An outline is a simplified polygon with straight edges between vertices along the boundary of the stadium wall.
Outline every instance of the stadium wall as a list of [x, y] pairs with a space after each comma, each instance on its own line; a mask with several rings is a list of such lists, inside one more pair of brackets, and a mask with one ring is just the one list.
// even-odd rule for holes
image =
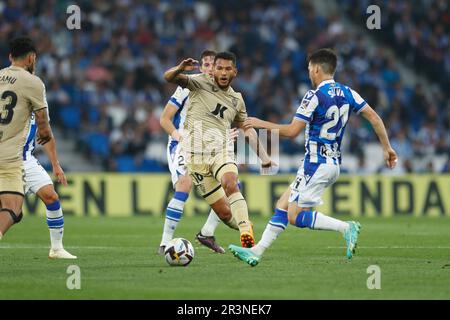
[[[384, 216], [424, 216], [429, 217], [450, 216], [450, 175], [404, 175], [400, 176], [368, 175], [359, 176], [351, 175], [341, 175], [337, 182], [328, 189], [323, 196], [324, 204], [316, 209], [325, 213], [337, 216], [344, 214], [373, 217]], [[68, 174], [68, 187], [54, 183], [60, 196], [65, 215], [87, 216], [91, 217], [100, 216], [160, 215], [164, 213], [165, 207], [172, 194], [172, 187], [169, 175], [165, 174]], [[273, 204], [293, 179], [294, 175], [263, 176], [244, 174], [240, 176], [244, 195], [247, 200], [251, 215], [271, 216], [273, 210]], [[197, 214], [206, 214], [209, 210], [208, 206], [193, 188], [185, 209], [185, 217]], [[45, 215], [45, 207], [33, 194], [25, 198], [24, 213], [32, 215]]]

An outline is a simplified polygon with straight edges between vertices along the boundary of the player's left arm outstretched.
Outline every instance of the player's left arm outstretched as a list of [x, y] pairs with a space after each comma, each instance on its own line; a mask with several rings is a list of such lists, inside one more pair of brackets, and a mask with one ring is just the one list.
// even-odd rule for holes
[[243, 124], [244, 128], [248, 129], [251, 128], [262, 128], [270, 130], [279, 130], [279, 134], [284, 137], [293, 138], [297, 137], [306, 126], [306, 122], [294, 118], [290, 124], [278, 124], [267, 121], [262, 120], [258, 118], [252, 117], [248, 117]]

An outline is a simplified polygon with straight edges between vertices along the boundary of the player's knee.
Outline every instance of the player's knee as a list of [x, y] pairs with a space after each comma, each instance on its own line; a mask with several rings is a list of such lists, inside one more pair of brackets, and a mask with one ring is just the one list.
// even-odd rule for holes
[[240, 191], [239, 188], [237, 180], [232, 177], [229, 177], [225, 178], [225, 176], [222, 180], [222, 186], [224, 189], [227, 196]]
[[276, 204], [276, 208], [283, 209], [281, 210], [286, 210], [288, 209], [288, 205], [287, 207], [286, 202], [281, 199], [277, 200]]
[[176, 190], [176, 191], [189, 193], [191, 189], [192, 185], [192, 179], [188, 176], [180, 176], [175, 188]]
[[16, 224], [18, 223], [22, 220], [23, 216], [22, 212], [21, 212], [18, 214], [17, 214], [12, 210], [7, 208], [3, 208], [0, 210], [0, 214], [1, 213], [9, 214], [11, 218], [12, 219], [14, 224]]
[[42, 197], [44, 198], [42, 199], [46, 205], [52, 204], [58, 201], [59, 201], [59, 197], [57, 193], [54, 191], [46, 193]]

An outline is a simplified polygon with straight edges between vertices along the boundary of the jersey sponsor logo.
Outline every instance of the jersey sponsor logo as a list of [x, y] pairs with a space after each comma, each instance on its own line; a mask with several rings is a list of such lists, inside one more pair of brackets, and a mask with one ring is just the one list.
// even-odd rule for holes
[[339, 157], [341, 156], [340, 151], [335, 151], [327, 149], [325, 145], [322, 145], [320, 149], [320, 155], [324, 157], [340, 158]]
[[211, 112], [216, 116], [218, 116], [219, 115], [223, 120], [224, 118], [224, 113], [228, 108], [225, 106], [224, 106], [219, 103], [216, 106], [215, 110]]

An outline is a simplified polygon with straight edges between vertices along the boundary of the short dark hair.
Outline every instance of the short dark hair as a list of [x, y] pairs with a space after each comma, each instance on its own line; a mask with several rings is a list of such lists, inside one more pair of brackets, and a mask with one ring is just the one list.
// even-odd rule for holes
[[335, 73], [337, 65], [337, 56], [335, 52], [331, 49], [327, 48], [323, 48], [316, 51], [309, 55], [308, 59], [308, 63], [315, 64], [320, 64], [322, 69], [324, 73], [332, 75]]
[[216, 52], [212, 50], [207, 50], [209, 49], [205, 50], [201, 53], [201, 55], [200, 59], [204, 59], [202, 58], [210, 56], [214, 57], [216, 56]]
[[225, 52], [221, 52], [217, 53], [214, 59], [214, 64], [219, 59], [229, 60], [232, 61], [234, 66], [236, 66], [236, 56], [234, 53], [227, 51], [223, 51]]
[[24, 36], [20, 37], [18, 37], [10, 41], [10, 53], [13, 59], [14, 58], [19, 58], [23, 57], [29, 53], [32, 52], [37, 53], [37, 51], [33, 41], [28, 37]]

